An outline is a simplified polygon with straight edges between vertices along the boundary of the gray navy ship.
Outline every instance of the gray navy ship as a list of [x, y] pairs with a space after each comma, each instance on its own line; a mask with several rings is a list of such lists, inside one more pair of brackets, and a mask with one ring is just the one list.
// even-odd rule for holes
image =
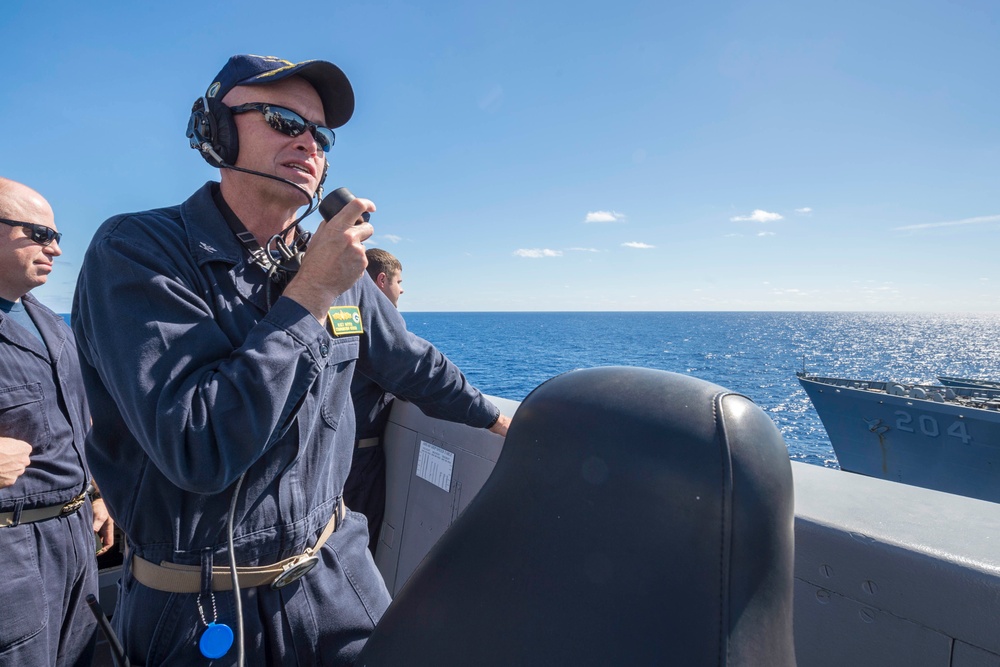
[[842, 469], [846, 471], [1000, 503], [1000, 384], [960, 378], [938, 378], [942, 385], [927, 385], [822, 377], [798, 373], [798, 379], [810, 398], [825, 427]]

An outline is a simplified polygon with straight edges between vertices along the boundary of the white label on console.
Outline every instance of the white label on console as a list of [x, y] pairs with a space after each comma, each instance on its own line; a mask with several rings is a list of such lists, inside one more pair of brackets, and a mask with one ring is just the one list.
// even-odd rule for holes
[[442, 489], [446, 492], [450, 491], [451, 481], [455, 455], [451, 452], [427, 442], [421, 440], [418, 457], [416, 475]]

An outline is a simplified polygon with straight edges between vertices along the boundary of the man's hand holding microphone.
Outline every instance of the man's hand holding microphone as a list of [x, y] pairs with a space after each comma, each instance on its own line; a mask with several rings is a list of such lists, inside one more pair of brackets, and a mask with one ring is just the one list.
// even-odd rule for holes
[[284, 291], [284, 296], [292, 299], [307, 309], [321, 323], [325, 322], [329, 308], [337, 297], [346, 291], [360, 279], [367, 266], [367, 260], [363, 243], [372, 236], [374, 229], [367, 219], [377, 209], [371, 200], [354, 197], [346, 188], [339, 188], [325, 197], [318, 210], [324, 218], [311, 238], [300, 269]]

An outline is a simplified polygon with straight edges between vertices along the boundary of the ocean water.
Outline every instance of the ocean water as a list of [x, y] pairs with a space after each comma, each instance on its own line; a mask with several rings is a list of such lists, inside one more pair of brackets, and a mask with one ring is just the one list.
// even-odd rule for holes
[[410, 330], [433, 343], [460, 367], [473, 384], [488, 394], [521, 401], [538, 384], [556, 375], [574, 369], [613, 365], [640, 366], [692, 375], [748, 396], [774, 420], [785, 440], [792, 459], [836, 468], [836, 457], [818, 415], [794, 375], [804, 368], [813, 374], [874, 380], [932, 383], [938, 375], [1000, 379], [1000, 314], [797, 313], [781, 312], [512, 313], [403, 313]]
[[938, 375], [1000, 379], [1000, 314], [798, 313], [785, 312], [439, 313], [403, 312], [409, 330], [433, 343], [459, 366], [472, 383], [487, 394], [519, 401], [548, 378], [575, 369], [614, 365], [647, 367], [692, 375], [748, 396], [772, 418], [788, 445], [790, 458], [836, 468], [836, 457], [820, 419], [794, 374], [803, 368], [813, 374], [858, 379], [933, 383]]

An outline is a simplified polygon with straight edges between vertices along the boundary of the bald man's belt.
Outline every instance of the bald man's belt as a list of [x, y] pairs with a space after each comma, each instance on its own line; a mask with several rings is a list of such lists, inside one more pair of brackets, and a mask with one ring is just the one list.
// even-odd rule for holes
[[[318, 562], [317, 554], [332, 533], [336, 531], [346, 515], [346, 506], [339, 498], [333, 515], [314, 545], [300, 554], [266, 566], [248, 566], [236, 568], [239, 588], [244, 589], [267, 585], [275, 589], [281, 588], [295, 581], [313, 569]], [[132, 574], [140, 583], [155, 590], [174, 593], [199, 593], [201, 589], [201, 567], [194, 565], [185, 565], [164, 561], [158, 565], [133, 554], [132, 561]], [[212, 591], [227, 591], [233, 589], [230, 567], [226, 566], [212, 567]]]
[[84, 505], [87, 495], [86, 490], [66, 503], [62, 504], [11, 512], [0, 513], [0, 527], [13, 527], [19, 525], [38, 522], [64, 516], [69, 516], [75, 513]]
[[355, 444], [355, 448], [360, 449], [374, 447], [380, 444], [380, 437], [373, 437], [371, 438], [367, 438], [356, 440]]

